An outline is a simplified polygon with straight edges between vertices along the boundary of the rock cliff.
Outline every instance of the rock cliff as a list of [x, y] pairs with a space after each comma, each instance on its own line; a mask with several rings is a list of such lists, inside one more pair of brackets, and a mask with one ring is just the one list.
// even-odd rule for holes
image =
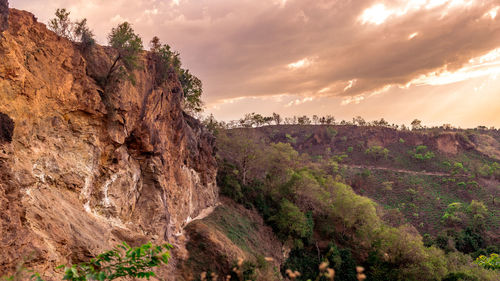
[[[150, 240], [156, 243], [181, 241], [183, 227], [204, 209], [215, 205], [218, 193], [215, 181], [214, 139], [197, 121], [182, 112], [182, 89], [174, 73], [161, 86], [154, 86], [155, 65], [146, 51], [141, 57], [141, 68], [135, 72], [136, 83], [123, 82], [111, 93], [105, 95], [96, 80], [111, 63], [113, 50], [97, 45], [83, 55], [77, 45], [51, 32], [30, 13], [11, 9], [8, 28], [0, 39], [0, 147], [0, 252], [0, 273], [11, 272], [18, 261], [27, 258], [27, 265], [47, 274], [49, 280], [58, 274], [52, 271], [53, 266], [85, 259], [124, 241], [134, 245]], [[3, 7], [4, 0], [0, 0], [0, 29], [4, 18]]]

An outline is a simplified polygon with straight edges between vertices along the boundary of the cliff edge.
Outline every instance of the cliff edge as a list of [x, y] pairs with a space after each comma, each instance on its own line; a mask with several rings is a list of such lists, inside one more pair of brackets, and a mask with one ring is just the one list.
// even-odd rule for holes
[[[27, 266], [42, 272], [49, 278], [59, 275], [53, 269], [55, 265], [87, 259], [123, 241], [136, 245], [147, 241], [176, 243], [182, 235], [182, 228], [203, 210], [216, 204], [218, 191], [215, 183], [216, 167], [214, 156], [214, 139], [197, 121], [184, 113], [181, 106], [182, 90], [176, 75], [172, 74], [161, 86], [154, 86], [155, 65], [146, 51], [141, 56], [141, 68], [134, 72], [136, 83], [122, 82], [116, 90], [105, 97], [96, 79], [110, 64], [114, 54], [112, 49], [96, 45], [83, 55], [77, 45], [51, 32], [29, 12], [10, 9], [9, 25], [0, 38], [0, 170], [0, 247], [2, 254], [0, 261], [0, 273], [11, 273], [20, 260], [27, 259]], [[0, 30], [5, 27], [4, 21], [6, 1], [0, 0]]]

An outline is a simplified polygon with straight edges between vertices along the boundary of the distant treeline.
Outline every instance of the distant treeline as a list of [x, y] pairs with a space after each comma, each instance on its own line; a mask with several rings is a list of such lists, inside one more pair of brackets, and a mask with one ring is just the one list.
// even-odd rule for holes
[[[228, 122], [222, 121], [217, 121], [212, 114], [203, 120], [204, 124], [209, 128], [221, 128], [225, 129], [242, 128], [252, 128], [273, 125], [341, 125], [360, 126], [385, 127], [400, 130], [422, 130], [429, 129], [452, 130], [461, 130], [461, 128], [452, 126], [451, 124], [444, 124], [440, 126], [434, 126], [430, 127], [423, 125], [421, 120], [415, 118], [411, 123], [411, 127], [404, 124], [398, 125], [399, 124], [390, 123], [383, 118], [379, 120], [370, 121], [366, 121], [363, 117], [359, 116], [355, 117], [351, 120], [345, 120], [337, 121], [334, 116], [330, 115], [322, 116], [314, 115], [310, 117], [306, 115], [289, 117], [282, 117], [279, 113], [274, 113], [270, 116], [266, 116], [256, 113], [248, 113], [238, 120], [233, 120]], [[494, 127], [479, 126], [474, 129], [476, 130], [489, 131], [499, 131]]]

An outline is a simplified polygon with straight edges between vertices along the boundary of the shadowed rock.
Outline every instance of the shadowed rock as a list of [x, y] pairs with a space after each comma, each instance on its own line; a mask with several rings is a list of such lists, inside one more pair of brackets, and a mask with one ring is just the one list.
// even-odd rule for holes
[[12, 119], [7, 115], [3, 113], [0, 112], [0, 143], [7, 142], [11, 142], [14, 128], [14, 123]]
[[8, 27], [8, 16], [9, 12], [8, 5], [8, 0], [0, 0], [0, 33], [7, 29]]

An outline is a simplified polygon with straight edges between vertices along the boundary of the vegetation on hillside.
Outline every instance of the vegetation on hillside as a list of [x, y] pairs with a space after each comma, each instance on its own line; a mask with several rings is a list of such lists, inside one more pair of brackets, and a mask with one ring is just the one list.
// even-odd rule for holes
[[[282, 270], [289, 269], [301, 272], [296, 280], [305, 280], [317, 276], [319, 270], [314, 266], [328, 258], [328, 253], [334, 252], [335, 271], [340, 280], [356, 280], [351, 270], [357, 263], [365, 266], [368, 280], [452, 280], [457, 275], [474, 276], [483, 280], [495, 280], [497, 273], [483, 270], [472, 263], [472, 258], [453, 249], [444, 251], [442, 245], [428, 239], [424, 245], [422, 237], [415, 228], [408, 224], [388, 225], [384, 221], [388, 213], [372, 200], [357, 194], [345, 183], [350, 182], [350, 176], [341, 169], [342, 154], [334, 155], [326, 153], [313, 157], [295, 150], [293, 146], [298, 146], [301, 138], [309, 139], [306, 132], [302, 135], [293, 135], [287, 132], [283, 140], [289, 143], [275, 143], [266, 141], [253, 130], [231, 130], [217, 129], [219, 171], [217, 180], [223, 194], [250, 208], [257, 209], [286, 245], [292, 249], [289, 259]], [[457, 236], [464, 246], [457, 246], [463, 253], [470, 243], [478, 246], [473, 250], [480, 250], [485, 244], [474, 244], [474, 237], [485, 234], [479, 230], [488, 214], [481, 202], [474, 201], [464, 207], [464, 223], [470, 225]], [[409, 161], [430, 161], [434, 158], [427, 147], [412, 147], [407, 154]], [[391, 151], [382, 147], [373, 146], [365, 149], [363, 154], [374, 161], [386, 160]], [[418, 192], [409, 188], [407, 192], [412, 200], [416, 200]], [[382, 185], [388, 191], [392, 190], [394, 182], [386, 181]], [[343, 154], [348, 158], [355, 149], [347, 149]], [[464, 176], [457, 171], [457, 177]], [[333, 136], [339, 138], [337, 131]]]

